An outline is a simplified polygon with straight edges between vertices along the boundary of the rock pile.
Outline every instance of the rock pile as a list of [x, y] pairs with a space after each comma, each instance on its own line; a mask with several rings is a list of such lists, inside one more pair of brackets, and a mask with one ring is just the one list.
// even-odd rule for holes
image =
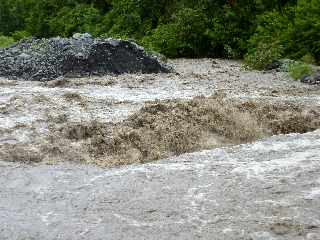
[[128, 41], [112, 39], [95, 39], [89, 34], [76, 34], [71, 38], [61, 38], [59, 37], [47, 39], [30, 39], [19, 43], [9, 48], [0, 50], [0, 76], [7, 77], [11, 79], [37, 80], [44, 81], [52, 80], [62, 76], [67, 77], [76, 77], [96, 75], [132, 73], [149, 73], [170, 72], [170, 67], [163, 64], [154, 56], [146, 53], [143, 48], [132, 42]]

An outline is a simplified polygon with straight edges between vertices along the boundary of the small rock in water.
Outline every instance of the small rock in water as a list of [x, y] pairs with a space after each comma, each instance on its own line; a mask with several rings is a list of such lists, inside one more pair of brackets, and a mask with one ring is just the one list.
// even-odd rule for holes
[[319, 85], [320, 83], [320, 71], [318, 71], [313, 74], [314, 75], [308, 76], [306, 75], [301, 78], [301, 82], [304, 83], [314, 85]]
[[314, 80], [315, 84], [320, 84], [320, 71], [317, 71], [314, 75]]
[[311, 76], [308, 76], [306, 75], [301, 78], [301, 82], [304, 83], [311, 84], [312, 83], [312, 79]]
[[75, 33], [73, 36], [74, 39], [82, 40], [83, 39], [92, 39], [92, 35], [88, 33], [80, 34], [82, 33]]
[[275, 70], [273, 69], [277, 70], [282, 66], [282, 62], [278, 60], [273, 61], [271, 64], [270, 64], [266, 66], [265, 70]]
[[281, 59], [279, 60], [275, 60], [270, 64], [266, 66], [265, 70], [274, 70], [280, 72], [288, 72], [289, 68], [290, 65], [296, 63], [296, 61], [289, 59]]

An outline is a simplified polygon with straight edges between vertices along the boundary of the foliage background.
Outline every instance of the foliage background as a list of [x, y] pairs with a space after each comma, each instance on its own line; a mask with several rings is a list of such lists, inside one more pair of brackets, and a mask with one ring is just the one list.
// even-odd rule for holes
[[67, 37], [76, 32], [88, 32], [95, 36], [114, 37], [130, 39], [134, 39], [148, 49], [157, 51], [169, 57], [207, 57], [244, 58], [249, 66], [262, 69], [276, 59], [287, 57], [295, 59], [310, 59], [316, 63], [320, 63], [320, 0], [6, 0], [0, 2], [0, 47], [6, 47], [11, 43], [30, 36], [41, 37], [62, 36]]

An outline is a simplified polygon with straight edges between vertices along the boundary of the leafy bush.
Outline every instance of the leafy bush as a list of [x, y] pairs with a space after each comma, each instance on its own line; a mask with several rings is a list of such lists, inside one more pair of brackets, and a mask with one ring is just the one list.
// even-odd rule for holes
[[167, 3], [167, 0], [160, 0], [156, 1], [152, 0], [112, 0], [112, 10], [104, 16], [101, 27], [102, 34], [107, 32], [109, 36], [121, 36], [127, 38], [133, 38], [140, 39], [149, 34], [151, 30], [155, 29], [159, 23], [159, 19], [163, 14], [163, 10]]
[[97, 9], [92, 6], [88, 6], [83, 4], [80, 4], [73, 8], [69, 7], [65, 7], [61, 9], [58, 13], [56, 17], [52, 18], [48, 23], [49, 28], [50, 30], [50, 34], [53, 35], [69, 36], [76, 32], [88, 32], [95, 35], [98, 31], [97, 27], [101, 17], [100, 13]]
[[13, 44], [14, 44], [15, 41], [14, 40], [12, 37], [8, 37], [0, 35], [0, 48], [5, 48], [9, 47]]
[[294, 46], [293, 57], [298, 58], [302, 57], [306, 54], [311, 54], [315, 57], [318, 62], [320, 61], [320, 0], [298, 0], [294, 22], [294, 29], [290, 38], [294, 39]]
[[97, 36], [113, 36], [123, 38], [135, 39], [147, 47], [160, 52], [170, 57], [216, 57], [241, 58], [246, 55], [246, 61], [249, 66], [261, 69], [275, 59], [281, 57], [291, 58], [308, 62], [312, 61], [320, 64], [320, 0], [187, 0], [89, 0], [1, 0], [0, 5], [0, 34], [11, 36], [16, 41], [30, 36], [43, 37], [50, 37], [58, 35], [69, 36], [76, 32], [88, 32]]
[[261, 70], [271, 63], [275, 60], [279, 59], [285, 55], [290, 39], [287, 38], [293, 26], [288, 16], [291, 11], [287, 10], [286, 14], [275, 11], [268, 12], [264, 14], [258, 18], [258, 25], [256, 30], [249, 40], [248, 51], [245, 57], [245, 62], [249, 67]]
[[155, 30], [151, 36], [144, 38], [142, 42], [153, 50], [158, 51], [163, 54], [170, 57], [183, 56], [201, 56], [210, 49], [210, 43], [206, 34], [207, 26], [207, 18], [202, 11], [186, 8], [179, 11], [173, 19], [172, 23], [161, 25]]
[[[296, 6], [292, 6], [281, 10], [283, 11], [274, 10], [270, 12], [266, 12], [262, 16], [258, 17], [258, 25], [255, 32], [250, 38], [248, 52], [246, 59], [249, 65], [258, 68], [262, 68], [270, 62], [270, 58], [268, 53], [264, 63], [260, 62], [258, 58], [263, 57], [264, 53], [273, 52], [280, 52], [279, 57], [288, 57], [294, 59], [301, 60], [307, 63], [313, 63], [320, 62], [320, 0], [298, 0]], [[268, 47], [274, 49], [267, 50]], [[298, 69], [303, 69], [303, 67], [298, 67]], [[278, 56], [276, 53], [273, 58]], [[257, 60], [257, 64], [255, 64], [255, 59]], [[282, 52], [278, 50], [282, 48]], [[261, 47], [261, 45], [266, 47]]]
[[316, 63], [316, 59], [309, 53], [308, 53], [302, 57], [301, 60], [303, 62], [308, 64], [312, 64], [315, 65]]
[[276, 60], [280, 59], [283, 54], [283, 50], [281, 46], [276, 43], [275, 44], [269, 43], [270, 44], [264, 43], [260, 43], [254, 50], [250, 51], [249, 52], [245, 57], [245, 62], [246, 66], [250, 69], [264, 70], [269, 65], [275, 61]]
[[298, 62], [300, 63], [296, 63], [289, 65], [289, 73], [291, 77], [295, 80], [301, 79], [304, 76], [308, 76], [312, 74], [312, 69], [310, 65], [304, 63]]
[[14, 41], [18, 41], [23, 39], [30, 38], [31, 36], [31, 34], [29, 32], [25, 31], [17, 31], [12, 34], [12, 39], [13, 37]]
[[[247, 49], [247, 42], [249, 38], [252, 34], [254, 30], [256, 25], [255, 21], [258, 11], [256, 8], [256, 4], [249, 0], [241, 0], [243, 1], [238, 1], [233, 4], [224, 4], [220, 9], [218, 6], [219, 11], [211, 13], [212, 17], [210, 15], [210, 22], [208, 32], [210, 39], [212, 50], [215, 54], [213, 55], [219, 57], [236, 58], [242, 58]], [[232, 1], [228, 1], [231, 3]]]

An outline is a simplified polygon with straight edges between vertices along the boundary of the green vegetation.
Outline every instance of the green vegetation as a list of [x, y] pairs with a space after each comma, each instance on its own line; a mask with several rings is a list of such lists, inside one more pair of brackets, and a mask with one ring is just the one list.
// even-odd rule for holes
[[14, 43], [14, 39], [11, 37], [1, 36], [0, 34], [0, 48], [6, 48], [13, 44]]
[[88, 32], [95, 36], [106, 36], [133, 39], [147, 48], [161, 53], [169, 57], [209, 57], [244, 58], [249, 67], [261, 69], [279, 58], [288, 58], [316, 63], [320, 63], [320, 0], [159, 0], [7, 0], [0, 2], [0, 35], [8, 37], [1, 37], [0, 41], [1, 47], [6, 46], [10, 43], [30, 36], [43, 37], [49, 37], [58, 35], [67, 37], [76, 32]]
[[316, 61], [314, 57], [309, 53], [308, 53], [302, 57], [301, 60], [303, 62], [309, 64], [315, 65], [316, 63]]
[[312, 70], [311, 66], [305, 63], [297, 62], [299, 63], [294, 63], [290, 65], [289, 66], [289, 73], [291, 77], [295, 80], [301, 79], [304, 76], [308, 76], [312, 74]]
[[277, 44], [278, 43], [269, 43], [261, 42], [254, 48], [248, 50], [248, 54], [245, 55], [245, 62], [247, 66], [249, 69], [251, 68], [259, 70], [263, 70], [264, 69], [269, 65], [276, 60], [281, 58], [283, 53], [282, 46]]
[[142, 42], [150, 48], [154, 50], [162, 53], [169, 57], [182, 56], [203, 56], [207, 55], [210, 48], [210, 43], [206, 28], [207, 22], [206, 16], [203, 12], [189, 8], [185, 8], [180, 10], [171, 22], [167, 24], [158, 26], [154, 31], [152, 35], [144, 37]]
[[[311, 63], [315, 64], [320, 62], [320, 0], [297, 0], [297, 3], [292, 5], [288, 5], [280, 11], [274, 10], [263, 14], [257, 17], [257, 26], [254, 34], [250, 37], [248, 47], [248, 53], [245, 59], [248, 65], [254, 68], [262, 68], [275, 58], [277, 59], [283, 57], [294, 59], [301, 60], [307, 63]], [[260, 59], [266, 53], [266, 60], [261, 64]], [[256, 66], [256, 62], [259, 62], [258, 66]]]

